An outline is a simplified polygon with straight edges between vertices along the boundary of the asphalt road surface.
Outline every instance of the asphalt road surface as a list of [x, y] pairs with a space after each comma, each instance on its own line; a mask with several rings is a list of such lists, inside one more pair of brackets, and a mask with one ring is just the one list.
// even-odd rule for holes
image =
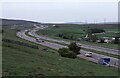
[[45, 41], [46, 42], [37, 42], [35, 38], [30, 37], [26, 35], [25, 34], [25, 33], [27, 30], [19, 32], [17, 34], [18, 38], [19, 37], [26, 40], [39, 44], [46, 46], [51, 48], [59, 50], [57, 49], [61, 48], [66, 47], [58, 44], [57, 44]]
[[[81, 47], [85, 48], [99, 51], [108, 53], [118, 55], [120, 55], [120, 50], [107, 48], [95, 46], [88, 45], [84, 44], [78, 43], [76, 44], [81, 45]], [[37, 29], [32, 30], [28, 33], [29, 35], [37, 37], [41, 39], [52, 41], [60, 43], [69, 44], [71, 43], [67, 41], [59, 40], [55, 39], [46, 37], [45, 36], [41, 36], [35, 33], [37, 32], [35, 31], [39, 31], [41, 29], [47, 28], [49, 26], [45, 26], [45, 28], [43, 25], [41, 28], [40, 26], [38, 30], [36, 30]]]
[[[17, 36], [21, 38], [35, 43], [45, 46], [55, 49], [59, 50], [57, 49], [65, 47], [67, 48], [67, 46], [62, 45], [55, 43], [44, 41], [46, 42], [37, 42], [36, 39], [33, 38], [26, 35], [25, 36], [25, 32], [29, 31], [27, 30], [23, 30], [25, 31], [21, 31], [16, 34]], [[82, 54], [76, 56], [78, 56], [79, 57], [90, 61], [98, 63], [98, 60], [103, 57], [107, 57], [111, 59], [110, 66], [119, 67], [118, 60], [119, 62], [119, 60], [115, 58], [102, 55], [94, 53], [92, 53], [92, 57], [87, 57], [86, 58], [85, 53], [89, 52], [87, 51], [81, 50], [80, 53]]]

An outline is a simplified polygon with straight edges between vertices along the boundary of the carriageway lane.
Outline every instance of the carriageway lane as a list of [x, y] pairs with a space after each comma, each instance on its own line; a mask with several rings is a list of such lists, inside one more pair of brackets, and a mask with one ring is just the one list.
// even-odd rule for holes
[[26, 40], [39, 44], [46, 46], [51, 48], [59, 50], [57, 49], [61, 48], [66, 47], [58, 44], [56, 44], [49, 42], [40, 43], [36, 41], [37, 40], [33, 38], [26, 35], [25, 34], [26, 31], [20, 31], [22, 32], [18, 32], [17, 35], [19, 37]]
[[[19, 32], [17, 34], [18, 38], [19, 37], [26, 40], [39, 44], [45, 46], [58, 50], [60, 48], [66, 47], [67, 49], [67, 46], [62, 45], [55, 43], [44, 41], [46, 42], [41, 43], [37, 42], [36, 39], [33, 38], [26, 35], [25, 34], [27, 30]], [[82, 54], [76, 56], [78, 56], [79, 57], [90, 61], [95, 62], [97, 63], [99, 59], [100, 58], [104, 57], [108, 57], [109, 56], [106, 56], [94, 53], [92, 54], [92, 58], [90, 57], [85, 57], [85, 53], [90, 52], [88, 51], [81, 50], [80, 53]], [[110, 65], [116, 67], [118, 67], [118, 59], [110, 57], [108, 58], [112, 58], [111, 59]]]
[[[107, 48], [95, 46], [88, 45], [79, 43], [76, 44], [81, 45], [81, 47], [89, 49], [91, 49], [99, 51], [108, 53], [118, 55], [120, 55], [120, 50]], [[38, 30], [32, 30], [29, 32], [28, 33], [29, 35], [40, 38], [41, 39], [42, 39], [55, 42], [67, 44], [70, 44], [70, 42], [62, 40], [59, 40], [47, 37], [38, 35], [37, 33], [36, 35], [36, 32], [42, 29], [44, 29], [48, 27], [44, 27], [40, 28], [40, 26]]]

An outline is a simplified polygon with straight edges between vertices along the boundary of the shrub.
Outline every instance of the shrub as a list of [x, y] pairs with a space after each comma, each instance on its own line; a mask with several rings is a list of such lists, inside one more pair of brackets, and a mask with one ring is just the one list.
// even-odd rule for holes
[[61, 56], [64, 57], [72, 58], [76, 58], [76, 54], [71, 51], [67, 48], [60, 48], [58, 51]]
[[115, 44], [119, 44], [120, 42], [119, 38], [120, 38], [120, 37], [116, 37], [115, 36], [115, 40], [112, 42]]
[[105, 32], [105, 30], [96, 28], [91, 28], [86, 31], [88, 33], [101, 33]]
[[62, 37], [62, 34], [58, 34], [55, 36], [59, 37]]
[[92, 42], [96, 42], [97, 38], [98, 39], [96, 35], [90, 35], [89, 37]]
[[3, 28], [0, 32], [0, 33], [4, 33], [4, 32]]
[[60, 28], [60, 26], [54, 26], [54, 28]]
[[71, 42], [69, 46], [68, 44], [69, 49], [75, 53], [76, 54], [80, 54], [80, 52], [79, 52], [81, 48], [82, 47], [77, 46], [77, 45], [74, 41], [72, 44]]

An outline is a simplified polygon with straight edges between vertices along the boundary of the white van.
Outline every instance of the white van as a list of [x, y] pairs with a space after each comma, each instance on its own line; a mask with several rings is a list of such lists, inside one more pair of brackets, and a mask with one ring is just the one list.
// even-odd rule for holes
[[92, 52], [89, 52], [85, 53], [85, 56], [88, 57], [92, 57]]

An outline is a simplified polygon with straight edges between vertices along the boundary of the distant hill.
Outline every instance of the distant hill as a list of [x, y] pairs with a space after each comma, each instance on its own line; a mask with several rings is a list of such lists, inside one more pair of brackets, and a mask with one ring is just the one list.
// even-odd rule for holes
[[63, 23], [66, 24], [87, 24], [84, 22], [66, 22], [68, 23]]
[[19, 25], [26, 26], [30, 26], [34, 24], [36, 24], [40, 25], [42, 23], [30, 21], [22, 20], [9, 19], [1, 19], [0, 17], [0, 25], [4, 26], [8, 26]]
[[[0, 27], [1, 25], [4, 26], [14, 26], [14, 25], [28, 27], [33, 27], [33, 24], [41, 25], [39, 24], [51, 25], [64, 26], [76, 26], [85, 27], [89, 28], [87, 27], [94, 28], [118, 28], [118, 24], [115, 22], [107, 22], [104, 24], [103, 22], [95, 24], [89, 24], [91, 23], [85, 24], [85, 22], [74, 22], [60, 23], [42, 23], [31, 21], [22, 20], [8, 19], [4, 19], [0, 18]], [[2, 21], [2, 22], [1, 23], [1, 21]], [[83, 24], [84, 24], [84, 25], [83, 26]]]
[[80, 22], [68, 22], [63, 24], [118, 24], [118, 22], [102, 22], [96, 23], [92, 23]]
[[56, 25], [54, 24], [59, 25], [82, 25], [85, 24], [83, 25], [89, 24], [89, 25], [93, 24], [91, 25], [95, 24], [104, 25], [102, 24], [110, 25], [114, 25], [119, 23], [117, 22], [107, 22], [103, 23], [105, 22], [93, 23], [80, 22], [64, 22], [58, 23], [60, 22], [56, 23], [44, 23], [42, 24], [52, 25]]
[[42, 23], [45, 24], [79, 24], [77, 25], [81, 24], [79, 25], [83, 24], [87, 24], [84, 22], [60, 22], [56, 23]]
[[101, 23], [97, 23], [100, 24], [118, 24], [118, 22], [99, 22]]
[[53, 23], [55, 24], [49, 24], [51, 23], [47, 24], [46, 22], [46, 25], [50, 25], [53, 26], [51, 25], [62, 26], [67, 26], [72, 27], [70, 26], [76, 27], [76, 26], [80, 28], [102, 28], [100, 29], [109, 28], [119, 28], [119, 25], [115, 23], [111, 23], [110, 25], [110, 23], [104, 24], [57, 24]]

